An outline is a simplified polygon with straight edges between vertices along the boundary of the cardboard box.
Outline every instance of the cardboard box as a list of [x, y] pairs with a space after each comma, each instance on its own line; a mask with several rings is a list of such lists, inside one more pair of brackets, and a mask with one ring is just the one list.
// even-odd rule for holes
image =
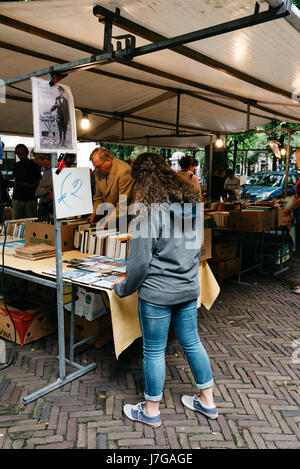
[[268, 209], [263, 210], [243, 210], [240, 212], [230, 212], [229, 219], [229, 228], [236, 231], [255, 232], [260, 232], [269, 230], [274, 229], [275, 223], [274, 214], [274, 210]]
[[217, 262], [236, 258], [237, 256], [237, 242], [226, 242], [222, 243], [217, 243], [213, 245], [213, 253], [212, 258], [214, 262]]
[[9, 296], [18, 292], [19, 295], [26, 292], [26, 281], [17, 277], [9, 275], [5, 275], [3, 278], [3, 284], [4, 292], [6, 296]]
[[233, 277], [238, 274], [239, 262], [239, 258], [234, 258], [236, 259], [231, 259], [224, 261], [217, 262], [212, 264], [212, 270], [215, 276], [218, 281]]
[[[113, 338], [111, 321], [111, 317], [110, 313], [109, 313], [93, 321], [89, 321], [82, 317], [76, 316], [74, 318], [74, 338], [76, 342], [80, 341], [93, 336], [100, 334], [99, 338], [95, 338], [88, 342], [90, 344], [96, 343], [99, 339], [102, 345], [109, 342]], [[66, 337], [69, 338], [70, 336], [70, 323], [71, 313], [65, 310], [65, 329]]]
[[[25, 231], [25, 245], [35, 244], [39, 244], [44, 243], [55, 247], [55, 236], [54, 225], [45, 223], [32, 222], [26, 224]], [[74, 249], [74, 230], [79, 225], [73, 224], [67, 225], [61, 225], [61, 229], [62, 251], [69, 251]]]
[[[98, 318], [105, 315], [109, 312], [110, 308], [109, 301], [106, 293], [101, 291], [97, 292], [91, 291], [89, 289], [78, 287], [76, 292], [75, 299], [75, 315], [82, 317], [89, 321], [93, 321]], [[72, 295], [71, 300], [65, 304], [65, 308], [67, 311], [71, 311], [72, 305]]]
[[[33, 297], [45, 300], [50, 303], [55, 304], [57, 303], [57, 289], [44, 285], [38, 284], [34, 282], [28, 281], [28, 294]], [[63, 296], [64, 304], [72, 301], [72, 285], [64, 283], [63, 292]]]
[[275, 228], [276, 228], [287, 225], [286, 224], [286, 218], [284, 214], [284, 208], [279, 205], [275, 205], [274, 207], [275, 209]]
[[0, 336], [10, 341], [14, 342], [15, 335], [14, 330], [14, 324], [16, 329], [16, 343], [20, 345], [25, 345], [50, 334], [56, 331], [56, 315], [54, 310], [46, 310], [45, 306], [33, 300], [27, 300], [22, 297], [18, 298], [12, 298], [7, 300], [7, 307], [12, 319], [10, 317], [7, 313], [3, 299], [0, 300]]
[[212, 256], [212, 229], [204, 228], [204, 235], [203, 244], [201, 248], [200, 262], [211, 258]]

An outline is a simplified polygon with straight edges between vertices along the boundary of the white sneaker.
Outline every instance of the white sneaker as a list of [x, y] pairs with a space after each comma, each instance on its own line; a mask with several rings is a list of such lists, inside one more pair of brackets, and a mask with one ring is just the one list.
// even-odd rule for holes
[[216, 407], [212, 408], [208, 408], [203, 405], [200, 401], [197, 395], [191, 396], [190, 396], [185, 395], [181, 397], [181, 401], [185, 407], [186, 407], [191, 410], [199, 412], [205, 416], [210, 419], [216, 419], [218, 416], [218, 412]]

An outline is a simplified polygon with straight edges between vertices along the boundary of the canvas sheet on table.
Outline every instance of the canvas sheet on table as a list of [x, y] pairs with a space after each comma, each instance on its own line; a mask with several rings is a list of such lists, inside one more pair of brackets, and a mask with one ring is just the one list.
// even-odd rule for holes
[[[142, 336], [140, 328], [138, 316], [138, 297], [137, 292], [130, 296], [125, 298], [120, 298], [115, 294], [113, 290], [103, 289], [107, 292], [110, 302], [114, 342], [115, 354], [117, 358], [128, 347], [138, 338]], [[219, 294], [220, 290], [219, 286], [206, 261], [202, 261], [199, 267], [199, 277], [201, 289], [201, 294], [198, 300], [198, 307], [202, 305], [209, 310]], [[54, 269], [56, 261], [54, 257], [35, 261], [30, 261], [12, 256], [5, 256], [5, 267], [36, 274], [46, 277], [42, 272], [46, 270]], [[87, 254], [81, 253], [78, 250], [68, 251], [63, 253], [63, 261], [87, 256]], [[63, 263], [63, 270], [69, 270], [67, 264]], [[50, 280], [54, 276], [47, 276]]]

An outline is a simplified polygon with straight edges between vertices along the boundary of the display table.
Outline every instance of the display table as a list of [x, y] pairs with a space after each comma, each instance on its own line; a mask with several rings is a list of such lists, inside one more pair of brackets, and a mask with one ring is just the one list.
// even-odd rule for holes
[[[138, 316], [138, 296], [137, 292], [126, 298], [121, 298], [116, 295], [114, 291], [89, 285], [83, 285], [89, 289], [105, 291], [109, 298], [112, 323], [115, 353], [117, 358], [135, 339], [141, 337], [141, 333]], [[55, 257], [31, 261], [10, 255], [4, 255], [4, 274], [13, 276], [55, 288], [56, 288], [56, 279], [52, 276], [42, 273], [46, 270], [55, 269], [56, 265], [56, 261]], [[198, 308], [202, 303], [208, 310], [212, 306], [220, 291], [219, 287], [206, 261], [202, 261], [199, 267], [199, 277], [201, 288], [201, 294], [198, 300]], [[63, 384], [60, 379], [55, 383], [25, 399], [24, 402], [27, 403], [78, 377], [96, 367], [95, 363], [84, 367], [77, 365], [73, 360], [67, 360], [64, 355], [62, 360], [80, 370], [68, 376], [64, 379]], [[64, 252], [62, 256], [62, 261], [66, 261], [75, 258], [86, 257], [87, 255], [76, 250]], [[74, 281], [67, 279], [64, 283], [76, 285], [81, 285], [78, 280]], [[74, 327], [71, 333], [70, 342], [74, 345]], [[63, 263], [63, 270], [73, 270], [67, 267], [68, 263]], [[61, 334], [65, 331], [57, 331]], [[73, 348], [70, 355], [73, 356]], [[74, 317], [74, 307], [72, 313]]]
[[[258, 232], [251, 232], [247, 231], [235, 230], [231, 228], [225, 227], [214, 227], [213, 229], [214, 231], [229, 232], [233, 232], [237, 240], [238, 246], [239, 259], [238, 264], [237, 283], [245, 285], [249, 285], [249, 283], [243, 282], [241, 280], [241, 275], [252, 270], [259, 268], [260, 272], [262, 272], [263, 260], [264, 235], [264, 231]], [[242, 256], [244, 245], [245, 238], [250, 234], [254, 234], [259, 240], [259, 261], [250, 266], [245, 269], [242, 269]]]

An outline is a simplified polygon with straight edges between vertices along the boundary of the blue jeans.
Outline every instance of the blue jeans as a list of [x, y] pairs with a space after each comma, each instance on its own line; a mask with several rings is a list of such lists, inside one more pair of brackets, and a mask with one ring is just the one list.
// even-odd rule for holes
[[143, 361], [144, 395], [146, 400], [153, 401], [160, 401], [162, 398], [162, 394], [165, 378], [165, 351], [167, 344], [169, 328], [172, 319], [174, 330], [188, 361], [198, 389], [205, 389], [213, 386], [213, 382], [210, 362], [207, 353], [200, 340], [198, 332], [197, 313], [197, 300], [185, 303], [167, 306], [154, 305], [139, 298], [139, 317], [141, 329], [143, 337]]

